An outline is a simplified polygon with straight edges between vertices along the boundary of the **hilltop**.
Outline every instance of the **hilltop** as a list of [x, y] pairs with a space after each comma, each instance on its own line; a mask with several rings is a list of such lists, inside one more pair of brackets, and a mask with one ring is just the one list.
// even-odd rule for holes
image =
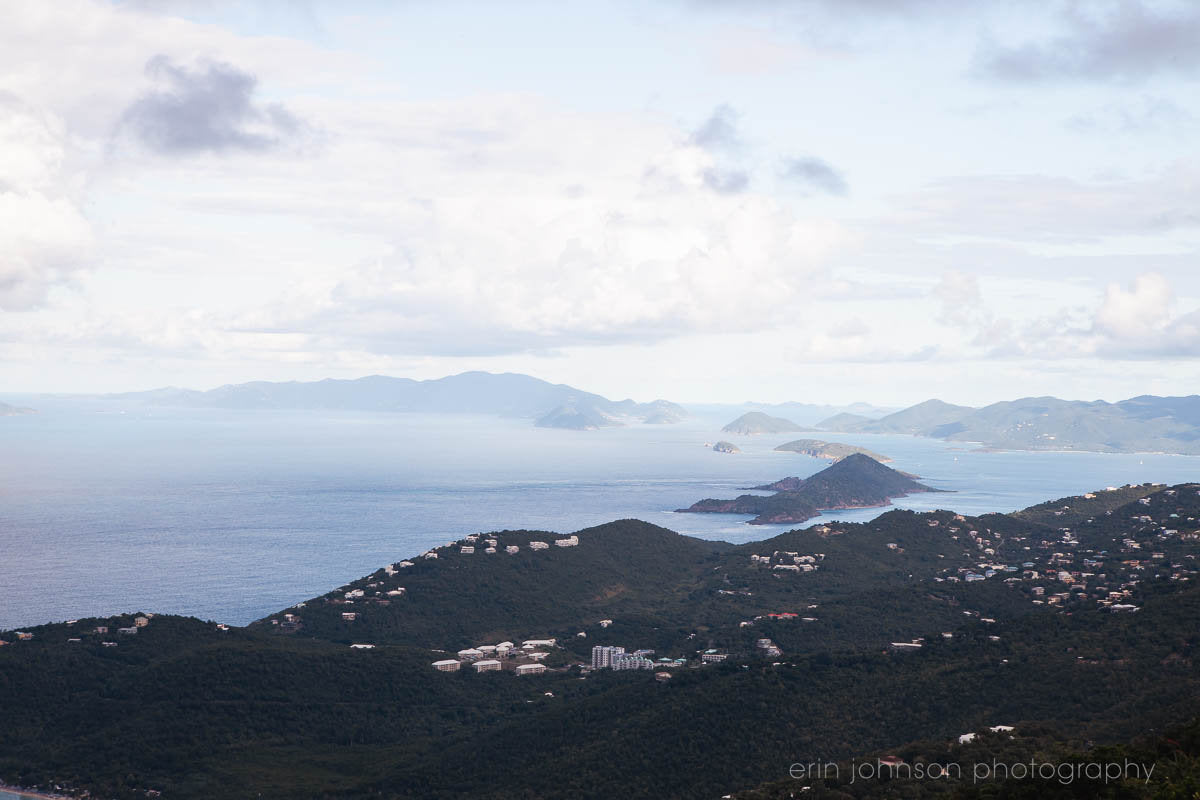
[[829, 442], [813, 439], [799, 439], [779, 445], [773, 449], [777, 451], [795, 452], [817, 458], [835, 461], [839, 461], [853, 454], [862, 454], [880, 463], [891, 462], [890, 458], [861, 447], [835, 442]]
[[799, 431], [806, 430], [790, 420], [780, 417], [773, 417], [762, 412], [753, 411], [744, 414], [723, 427], [722, 432], [750, 435], [769, 433], [778, 433]]
[[[0, 779], [22, 785], [60, 786], [118, 800], [155, 796], [179, 798], [502, 798], [699, 797], [747, 790], [746, 798], [786, 798], [800, 787], [787, 779], [787, 766], [811, 752], [831, 761], [898, 753], [905, 759], [972, 755], [955, 744], [962, 733], [980, 730], [980, 761], [997, 752], [1058, 753], [1071, 741], [1112, 745], [1189, 718], [1200, 683], [1194, 667], [1200, 602], [1195, 557], [1200, 549], [1200, 485], [1132, 486], [1049, 502], [1012, 515], [893, 511], [865, 524], [836, 523], [737, 546], [698, 540], [630, 519], [566, 534], [520, 531], [477, 534], [391, 565], [241, 629], [180, 617], [132, 614], [44, 625], [0, 635], [0, 688], [5, 696], [6, 724], [0, 728]], [[476, 673], [470, 654], [457, 673], [436, 672], [429, 664], [504, 638], [518, 643], [500, 671]], [[584, 670], [594, 643], [653, 649], [654, 670]], [[537, 663], [519, 643], [532, 638], [546, 653], [544, 673], [517, 678], [511, 662]], [[879, 797], [869, 785], [813, 789], [821, 797]], [[1014, 726], [1012, 738], [988, 738], [988, 726]], [[1191, 747], [1189, 734], [1171, 734], [1174, 749]], [[907, 797], [939, 788], [906, 785]], [[1023, 796], [1039, 796], [1040, 784], [1025, 783]]]
[[807, 479], [789, 478], [758, 489], [775, 489], [776, 494], [769, 496], [743, 495], [731, 500], [704, 499], [678, 512], [747, 514], [754, 516], [750, 524], [798, 523], [818, 516], [822, 510], [864, 508], [887, 505], [891, 499], [913, 493], [938, 491], [917, 482], [905, 474], [887, 467], [863, 453], [852, 453]]
[[865, 433], [898, 433], [966, 442], [977, 442], [991, 448], [1025, 450], [1076, 450], [1098, 452], [1158, 452], [1200, 455], [1200, 395], [1184, 397], [1140, 396], [1116, 403], [1067, 401], [1051, 397], [1032, 397], [996, 403], [978, 409], [931, 400], [877, 419], [847, 414], [836, 415], [817, 424], [820, 430]]

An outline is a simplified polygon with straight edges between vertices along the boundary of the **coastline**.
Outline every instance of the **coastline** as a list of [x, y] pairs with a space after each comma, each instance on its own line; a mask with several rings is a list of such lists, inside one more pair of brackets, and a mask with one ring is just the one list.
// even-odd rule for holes
[[73, 800], [70, 795], [42, 791], [13, 786], [0, 782], [0, 793], [5, 793], [13, 795], [20, 798], [29, 798], [35, 800]]

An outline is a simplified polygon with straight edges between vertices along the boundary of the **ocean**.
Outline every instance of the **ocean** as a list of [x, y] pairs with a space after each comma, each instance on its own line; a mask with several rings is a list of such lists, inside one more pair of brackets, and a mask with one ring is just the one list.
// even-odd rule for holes
[[[772, 448], [790, 439], [809, 436], [862, 445], [895, 459], [889, 466], [918, 474], [926, 484], [953, 494], [922, 494], [896, 500], [896, 508], [950, 508], [967, 513], [1015, 510], [1041, 501], [1112, 485], [1200, 480], [1200, 457], [1038, 452], [982, 452], [972, 446], [904, 436], [825, 434], [738, 436], [718, 433], [723, 420], [698, 418], [678, 425], [642, 425], [583, 432], [535, 428], [528, 420], [462, 415], [156, 409], [129, 413], [49, 412], [0, 420], [0, 629], [131, 611], [174, 613], [242, 625], [426, 549], [474, 532], [522, 528], [567, 532], [621, 518], [637, 518], [695, 536], [741, 543], [766, 538], [792, 526], [749, 526], [740, 516], [672, 513], [704, 497], [733, 497], [740, 489], [792, 475], [805, 477], [829, 463]], [[834, 519], [867, 521], [888, 509], [833, 512], [808, 524]], [[742, 454], [719, 454], [704, 446], [722, 437], [739, 444]]]

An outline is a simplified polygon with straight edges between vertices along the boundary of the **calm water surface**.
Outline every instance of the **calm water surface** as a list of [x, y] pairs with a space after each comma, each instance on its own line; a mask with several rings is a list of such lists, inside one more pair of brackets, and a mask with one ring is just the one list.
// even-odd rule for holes
[[[765, 538], [791, 526], [748, 526], [744, 517], [671, 513], [704, 497], [733, 497], [738, 489], [792, 475], [807, 476], [828, 463], [772, 448], [802, 434], [740, 437], [717, 433], [723, 420], [695, 420], [675, 426], [638, 426], [586, 432], [534, 428], [529, 421], [457, 415], [157, 410], [127, 414], [52, 412], [0, 421], [0, 628], [135, 610], [183, 613], [240, 625], [349, 581], [388, 563], [473, 532], [517, 528], [567, 531], [631, 516], [699, 537], [742, 542]], [[896, 506], [920, 510], [947, 506], [968, 513], [1014, 510], [1051, 498], [1129, 482], [1200, 480], [1200, 458], [1179, 456], [973, 452], [969, 446], [901, 436], [810, 434], [869, 447], [894, 459], [890, 466], [919, 474], [931, 486], [956, 492], [899, 499]], [[702, 446], [721, 437], [736, 441], [743, 454], [717, 454]], [[832, 518], [863, 521], [883, 512], [870, 509], [835, 513], [807, 524]]]

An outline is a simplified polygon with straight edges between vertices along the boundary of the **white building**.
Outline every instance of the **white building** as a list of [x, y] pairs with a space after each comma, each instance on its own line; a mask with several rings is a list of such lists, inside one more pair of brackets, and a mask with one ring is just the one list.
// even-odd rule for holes
[[548, 639], [536, 639], [524, 640], [522, 644], [522, 649], [529, 650], [539, 648], [551, 648], [556, 647], [556, 639], [552, 638]]
[[510, 545], [505, 547], [505, 552], [508, 554], [516, 554], [519, 550], [519, 546], [514, 545]]
[[460, 554], [474, 554], [475, 550], [474, 546], [467, 546], [465, 545], [460, 548]]
[[474, 648], [468, 648], [463, 650], [458, 651], [457, 654], [460, 659], [469, 660], [481, 658], [484, 654], [481, 650]]
[[559, 547], [570, 547], [577, 546], [579, 542], [577, 535], [573, 535], [563, 539], [558, 539], [554, 541], [554, 544]]
[[545, 672], [546, 668], [544, 664], [524, 664], [522, 665], [518, 665], [515, 670], [518, 676], [525, 675], [540, 674]]
[[541, 661], [545, 659], [549, 654], [545, 652], [531, 652], [527, 653], [527, 657], [533, 660], [537, 661]]
[[350, 645], [351, 649], [367, 650], [376, 648], [374, 644], [360, 643], [355, 643]]
[[432, 665], [436, 671], [453, 672], [459, 671], [461, 664], [459, 661], [450, 659], [433, 662]]
[[528, 546], [532, 550], [543, 550], [548, 549], [550, 545], [543, 541], [531, 541]]
[[617, 654], [611, 658], [611, 668], [614, 670], [634, 670], [643, 669], [650, 670], [654, 668], [654, 662], [650, 659], [644, 656], [636, 654]]
[[340, 617], [345, 621], [355, 621], [357, 617], [357, 612], [343, 612]]
[[597, 645], [592, 648], [591, 666], [593, 669], [610, 668], [612, 665], [612, 658], [625, 654], [625, 648], [620, 646], [601, 646]]
[[474, 667], [477, 672], [494, 671], [500, 671], [502, 668], [501, 662], [494, 659], [488, 659], [475, 662]]

